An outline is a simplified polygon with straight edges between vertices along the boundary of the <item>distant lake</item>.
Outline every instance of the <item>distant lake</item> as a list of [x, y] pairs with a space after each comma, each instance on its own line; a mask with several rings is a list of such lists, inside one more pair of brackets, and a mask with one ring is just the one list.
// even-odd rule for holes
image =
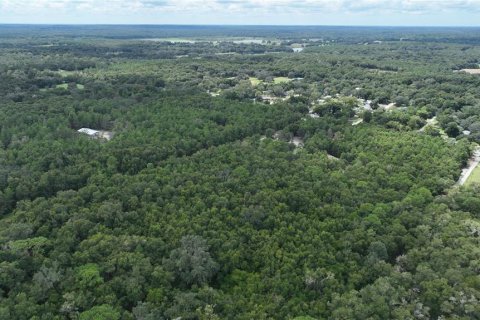
[[144, 41], [165, 42], [176, 43], [189, 43], [193, 44], [197, 42], [196, 40], [185, 39], [177, 38], [147, 38], [143, 39], [139, 39], [139, 40]]
[[262, 39], [244, 39], [240, 40], [236, 40], [232, 41], [233, 43], [240, 44], [261, 44], [265, 41]]

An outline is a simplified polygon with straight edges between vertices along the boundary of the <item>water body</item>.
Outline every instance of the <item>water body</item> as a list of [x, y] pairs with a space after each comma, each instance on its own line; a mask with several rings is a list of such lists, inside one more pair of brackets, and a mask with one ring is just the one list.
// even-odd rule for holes
[[265, 40], [263, 39], [243, 39], [241, 40], [236, 40], [232, 41], [233, 43], [238, 44], [260, 44], [264, 43]]
[[140, 39], [138, 40], [144, 41], [161, 42], [180, 43], [186, 43], [193, 44], [197, 42], [196, 40], [187, 39], [173, 38], [143, 38], [145, 39]]

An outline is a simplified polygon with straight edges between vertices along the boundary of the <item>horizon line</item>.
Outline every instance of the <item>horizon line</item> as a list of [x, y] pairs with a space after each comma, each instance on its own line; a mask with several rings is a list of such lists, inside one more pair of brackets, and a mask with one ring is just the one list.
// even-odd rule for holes
[[197, 26], [205, 27], [203, 26], [222, 27], [376, 27], [383, 28], [381, 27], [390, 28], [480, 28], [480, 25], [363, 25], [327, 24], [323, 25], [319, 24], [207, 24], [169, 23], [165, 24], [147, 23], [56, 23], [36, 23], [22, 22], [6, 23], [0, 22], [0, 26], [190, 26], [194, 27]]

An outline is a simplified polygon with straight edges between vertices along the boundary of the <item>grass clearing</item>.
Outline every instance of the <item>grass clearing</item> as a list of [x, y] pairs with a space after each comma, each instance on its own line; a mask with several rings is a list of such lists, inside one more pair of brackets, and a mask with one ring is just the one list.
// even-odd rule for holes
[[[67, 83], [62, 83], [64, 84], [59, 84], [54, 87], [57, 89], [62, 89], [67, 90], [69, 86], [69, 84]], [[76, 84], [76, 88], [79, 90], [84, 90], [85, 86], [82, 84]], [[43, 90], [45, 91], [47, 90], [45, 89]], [[42, 89], [40, 89], [41, 90], [42, 92]]]
[[59, 89], [63, 89], [67, 90], [68, 88], [68, 84], [66, 83], [62, 84], [55, 85], [57, 86], [55, 88]]
[[263, 81], [255, 77], [249, 77], [249, 80], [252, 85], [252, 86], [256, 86], [262, 83]]
[[474, 170], [465, 183], [465, 186], [470, 186], [473, 184], [480, 184], [480, 166], [479, 164]]
[[60, 74], [61, 77], [66, 77], [71, 76], [77, 74], [77, 71], [69, 71], [60, 69], [60, 70], [56, 71]]
[[275, 77], [273, 80], [275, 84], [279, 84], [286, 83], [291, 81], [293, 80], [287, 77]]
[[465, 72], [469, 74], [476, 75], [480, 75], [480, 69], [462, 69], [461, 71]]

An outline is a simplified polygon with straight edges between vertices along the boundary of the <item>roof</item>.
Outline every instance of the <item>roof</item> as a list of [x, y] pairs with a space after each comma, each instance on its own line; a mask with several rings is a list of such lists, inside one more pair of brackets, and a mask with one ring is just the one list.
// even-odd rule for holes
[[78, 132], [83, 133], [90, 135], [96, 135], [100, 133], [101, 132], [93, 129], [87, 128], [82, 128], [78, 130]]

